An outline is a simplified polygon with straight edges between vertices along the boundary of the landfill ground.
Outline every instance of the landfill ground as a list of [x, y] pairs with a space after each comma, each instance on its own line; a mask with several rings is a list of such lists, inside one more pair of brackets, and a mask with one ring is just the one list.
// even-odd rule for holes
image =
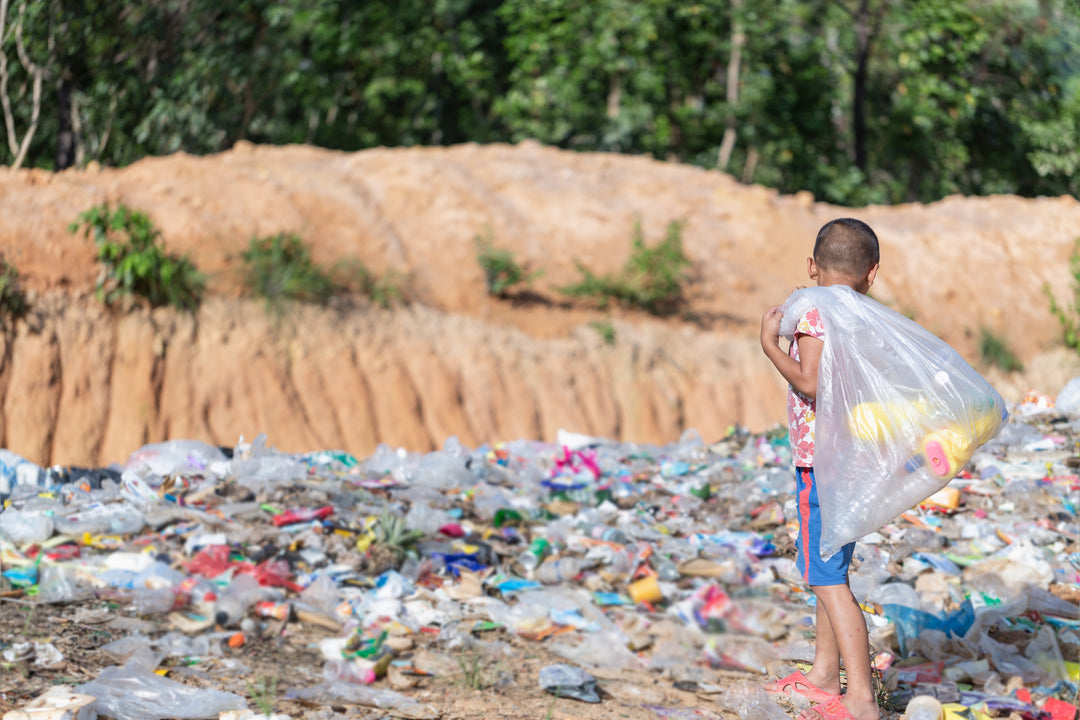
[[[691, 432], [667, 447], [638, 446], [567, 434], [561, 443], [516, 442], [468, 449], [450, 441], [443, 451], [420, 456], [384, 448], [368, 459], [327, 451], [289, 457], [257, 442], [227, 450], [165, 443], [136, 450], [115, 481], [72, 469], [43, 470], [35, 487], [14, 483], [0, 521], [0, 715], [26, 707], [56, 685], [97, 697], [96, 715], [124, 720], [209, 717], [241, 709], [296, 718], [762, 718], [794, 717], [809, 705], [803, 698], [767, 696], [759, 684], [812, 658], [812, 598], [793, 572], [792, 480], [784, 433], [738, 433], [708, 444]], [[866, 612], [883, 718], [899, 718], [913, 695], [933, 695], [955, 712], [948, 720], [1075, 720], [1080, 671], [1080, 551], [1077, 518], [1080, 421], [1036, 398], [941, 492], [858, 543], [851, 582]], [[228, 610], [224, 599], [246, 574], [259, 580], [238, 611]], [[558, 666], [576, 679], [561, 690], [545, 679]], [[530, 549], [545, 562], [534, 571], [521, 565]], [[343, 667], [353, 681], [324, 677]]]
[[[447, 719], [500, 718], [515, 720], [530, 718], [623, 718], [647, 720], [659, 716], [645, 704], [695, 713], [686, 717], [724, 717], [715, 700], [716, 694], [677, 689], [671, 680], [647, 671], [592, 672], [602, 683], [603, 701], [597, 705], [556, 697], [540, 689], [537, 679], [541, 668], [564, 660], [545, 651], [543, 646], [500, 631], [484, 641], [498, 645], [458, 651], [440, 650], [434, 640], [416, 654], [445, 674], [418, 681], [415, 688], [402, 691], [434, 709], [436, 716]], [[320, 654], [308, 646], [313, 639], [332, 637], [336, 634], [318, 627], [298, 626], [282, 633], [279, 624], [235, 649], [222, 642], [220, 656], [189, 666], [183, 659], [164, 663], [171, 677], [194, 687], [224, 690], [244, 696], [254, 710], [268, 681], [270, 688], [277, 687], [272, 711], [296, 718], [353, 717], [357, 718], [410, 717], [339, 701], [319, 702], [288, 699], [286, 689], [295, 686], [311, 686], [323, 681]], [[61, 606], [6, 603], [0, 618], [0, 635], [5, 641], [50, 640], [66, 659], [55, 667], [41, 669], [26, 665], [4, 666], [0, 690], [0, 714], [23, 706], [52, 686], [81, 684], [98, 676], [102, 669], [117, 663], [100, 646], [125, 636], [130, 631], [109, 626], [118, 616], [132, 620], [132, 613], [118, 613], [113, 603], [90, 601]], [[710, 673], [717, 685], [731, 682], [731, 678], [755, 678], [754, 673]], [[151, 622], [141, 629], [148, 635], [162, 635], [170, 630], [167, 622]]]

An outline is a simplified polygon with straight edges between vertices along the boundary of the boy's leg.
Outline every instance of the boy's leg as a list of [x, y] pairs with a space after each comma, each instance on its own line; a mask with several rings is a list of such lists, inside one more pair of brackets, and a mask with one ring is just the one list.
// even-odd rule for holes
[[[840, 683], [840, 651], [825, 602], [818, 595], [816, 609], [816, 635], [813, 664], [810, 670], [805, 674], [807, 679], [817, 687], [827, 692], [839, 695], [841, 690]], [[819, 588], [811, 588], [816, 592]]]
[[[828, 560], [822, 559], [819, 552], [822, 528], [816, 478], [812, 467], [796, 467], [796, 504], [799, 529], [796, 541], [797, 556], [796, 565], [801, 576], [815, 594], [824, 587], [846, 583], [848, 563], [854, 546], [844, 548]], [[818, 595], [816, 613], [816, 639], [813, 666], [806, 676], [817, 687], [827, 692], [838, 694], [840, 690], [839, 672], [840, 668], [840, 650], [833, 628], [835, 619], [830, 617], [828, 605]]]
[[[815, 652], [815, 667], [811, 670], [812, 674], [818, 670], [817, 661], [822, 642], [835, 643], [836, 650], [828, 650], [829, 653], [837, 653], [842, 660], [847, 680], [843, 703], [850, 713], [860, 720], [877, 720], [879, 713], [873, 691], [870, 665], [868, 635], [863, 614], [848, 585], [844, 584], [811, 587], [817, 596], [819, 625], [817, 631], [818, 648]], [[837, 686], [817, 685], [829, 691], [838, 686], [839, 679], [837, 674]], [[828, 625], [827, 631], [820, 624], [823, 615]], [[824, 656], [821, 661], [828, 663], [830, 656]], [[814, 716], [812, 709], [808, 715]], [[826, 678], [821, 682], [829, 682]]]

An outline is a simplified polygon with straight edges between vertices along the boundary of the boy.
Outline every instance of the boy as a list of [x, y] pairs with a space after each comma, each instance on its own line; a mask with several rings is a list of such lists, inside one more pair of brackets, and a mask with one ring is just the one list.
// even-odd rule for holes
[[[789, 432], [795, 467], [799, 531], [796, 542], [798, 569], [817, 597], [816, 621], [817, 639], [812, 669], [804, 675], [800, 671], [765, 686], [770, 692], [784, 693], [791, 689], [820, 704], [799, 715], [800, 720], [832, 720], [836, 719], [877, 720], [879, 715], [872, 688], [868, 636], [863, 614], [848, 585], [848, 568], [855, 543], [849, 543], [826, 561], [820, 557], [819, 544], [821, 525], [814, 471], [814, 423], [819, 364], [827, 331], [816, 308], [800, 318], [788, 353], [782, 349], [778, 340], [782, 306], [773, 306], [762, 317], [760, 339], [765, 354], [790, 385], [788, 397]], [[880, 260], [877, 236], [868, 225], [856, 219], [840, 218], [825, 224], [818, 233], [812, 257], [807, 259], [808, 276], [820, 286], [846, 285], [865, 295], [875, 280]], [[840, 697], [840, 663], [842, 659], [847, 678], [846, 693]]]

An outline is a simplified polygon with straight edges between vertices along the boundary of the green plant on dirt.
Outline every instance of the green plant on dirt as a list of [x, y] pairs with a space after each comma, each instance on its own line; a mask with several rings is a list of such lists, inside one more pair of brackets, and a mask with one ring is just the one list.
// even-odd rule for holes
[[1062, 328], [1062, 335], [1064, 343], [1067, 347], [1080, 352], [1080, 237], [1075, 242], [1073, 251], [1070, 257], [1070, 273], [1073, 279], [1072, 289], [1073, 295], [1071, 306], [1063, 306], [1059, 305], [1048, 283], [1044, 284], [1043, 289], [1049, 300], [1051, 313], [1057, 317]]
[[486, 672], [486, 660], [483, 647], [473, 642], [457, 654], [458, 663], [461, 670], [461, 684], [472, 690], [484, 690], [495, 684], [495, 679], [500, 671], [499, 664], [490, 672]]
[[640, 223], [635, 225], [631, 255], [617, 274], [598, 276], [577, 260], [576, 265], [583, 278], [577, 283], [559, 288], [560, 292], [570, 297], [591, 299], [603, 308], [613, 301], [660, 316], [674, 314], [685, 302], [685, 288], [691, 280], [692, 261], [685, 254], [682, 244], [682, 223], [673, 220], [668, 226], [665, 238], [652, 247], [646, 244]]
[[339, 287], [366, 297], [374, 304], [383, 309], [388, 309], [396, 305], [405, 304], [408, 300], [408, 289], [409, 279], [407, 275], [396, 269], [389, 269], [380, 277], [357, 259], [347, 259], [337, 263], [331, 273], [332, 281]]
[[590, 322], [590, 326], [595, 330], [605, 344], [611, 346], [615, 344], [617, 335], [615, 328], [610, 320], [595, 320]]
[[424, 536], [423, 531], [416, 529], [408, 530], [403, 518], [386, 509], [372, 526], [373, 540], [366, 557], [367, 568], [376, 575], [391, 569], [397, 569], [416, 545]]
[[981, 329], [978, 344], [978, 350], [981, 361], [984, 366], [994, 366], [1006, 372], [1018, 371], [1023, 369], [1023, 365], [1009, 347], [1006, 342], [989, 328], [985, 326]]
[[257, 683], [247, 682], [247, 686], [248, 694], [259, 710], [261, 714], [268, 717], [273, 714], [275, 702], [277, 697], [278, 678], [275, 676], [261, 676]]
[[244, 280], [249, 289], [256, 295], [265, 299], [269, 306], [278, 307], [285, 301], [310, 302], [324, 304], [341, 290], [328, 273], [313, 262], [308, 249], [299, 236], [293, 234], [279, 233], [273, 236], [252, 239], [247, 250], [242, 253], [242, 259], [245, 263]]
[[145, 213], [119, 205], [114, 210], [103, 204], [80, 213], [75, 221], [69, 225], [69, 231], [76, 234], [82, 229], [87, 236], [93, 235], [97, 250], [97, 260], [103, 265], [103, 271], [97, 282], [97, 296], [110, 306], [121, 297], [134, 295], [145, 299], [154, 307], [167, 305], [190, 311], [197, 309], [205, 289], [205, 278], [187, 257], [167, 254], [160, 243], [161, 234]]
[[528, 268], [516, 260], [512, 251], [494, 246], [490, 228], [484, 237], [478, 236], [474, 239], [478, 250], [477, 259], [484, 273], [488, 294], [500, 298], [505, 298], [511, 289], [520, 284], [528, 284], [540, 275], [542, 271], [529, 272]]
[[35, 627], [35, 616], [40, 605], [36, 603], [22, 608], [26, 614], [23, 626], [20, 635], [25, 638], [29, 638], [31, 634], [31, 629]]
[[26, 297], [20, 285], [16, 268], [4, 260], [0, 259], [0, 314], [14, 320], [24, 315], [28, 307]]
[[880, 671], [874, 669], [872, 672], [872, 683], [875, 701], [878, 707], [883, 711], [892, 712], [897, 709], [894, 701], [892, 697], [892, 691], [883, 677]]

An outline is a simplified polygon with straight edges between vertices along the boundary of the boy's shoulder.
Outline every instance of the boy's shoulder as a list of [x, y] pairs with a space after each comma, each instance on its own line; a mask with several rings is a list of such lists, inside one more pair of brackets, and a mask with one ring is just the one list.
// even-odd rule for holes
[[820, 338], [824, 336], [825, 330], [820, 310], [816, 307], [809, 307], [799, 318], [796, 324], [795, 334]]

